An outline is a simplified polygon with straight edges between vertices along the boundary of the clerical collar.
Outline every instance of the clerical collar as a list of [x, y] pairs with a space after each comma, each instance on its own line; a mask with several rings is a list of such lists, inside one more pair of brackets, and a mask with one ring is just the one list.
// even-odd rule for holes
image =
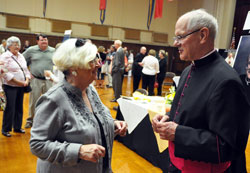
[[216, 58], [218, 56], [210, 56], [213, 55], [215, 52], [216, 54], [216, 49], [215, 49], [211, 51], [210, 52], [199, 59], [197, 60], [192, 61], [192, 64], [196, 66], [197, 68], [197, 66], [201, 66], [208, 63], [209, 62]]

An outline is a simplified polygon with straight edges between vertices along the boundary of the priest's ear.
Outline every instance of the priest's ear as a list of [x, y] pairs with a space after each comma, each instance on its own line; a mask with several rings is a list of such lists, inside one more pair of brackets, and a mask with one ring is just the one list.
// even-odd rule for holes
[[206, 27], [204, 27], [200, 29], [200, 43], [203, 44], [207, 42], [209, 38], [210, 33], [208, 28]]

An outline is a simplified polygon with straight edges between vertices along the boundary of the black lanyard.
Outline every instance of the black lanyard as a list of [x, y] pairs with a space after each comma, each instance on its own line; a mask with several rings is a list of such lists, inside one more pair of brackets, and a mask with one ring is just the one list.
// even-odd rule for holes
[[12, 56], [11, 57], [19, 66], [23, 73], [24, 77], [25, 81], [26, 80], [26, 76], [23, 69], [16, 59]]

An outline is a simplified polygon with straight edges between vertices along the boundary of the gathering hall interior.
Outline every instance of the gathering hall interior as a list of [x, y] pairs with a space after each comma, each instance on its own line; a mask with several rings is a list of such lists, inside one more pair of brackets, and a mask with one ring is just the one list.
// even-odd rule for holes
[[[26, 52], [25, 42], [29, 41], [29, 46], [37, 45], [37, 34], [45, 34], [48, 41], [48, 45], [54, 48], [60, 43], [70, 38], [79, 38], [91, 41], [99, 49], [101, 46], [107, 52], [117, 39], [122, 41], [122, 48], [126, 48], [128, 53], [132, 53], [134, 58], [140, 52], [142, 47], [146, 48], [148, 53], [152, 49], [157, 52], [156, 57], [159, 59], [158, 51], [163, 50], [167, 53], [166, 71], [166, 75], [162, 84], [162, 91], [160, 96], [166, 100], [167, 96], [176, 85], [174, 79], [182, 74], [183, 70], [192, 63], [189, 61], [181, 61], [179, 54], [179, 50], [174, 45], [176, 35], [175, 31], [178, 18], [187, 12], [196, 9], [204, 9], [218, 20], [218, 32], [216, 37], [214, 46], [218, 51], [222, 57], [227, 58], [232, 51], [235, 57], [242, 36], [250, 36], [250, 29], [243, 30], [244, 25], [248, 14], [250, 14], [250, 0], [71, 0], [21, 0], [0, 0], [0, 45], [2, 40], [6, 40], [12, 36], [18, 37], [21, 43], [20, 48], [20, 53]], [[156, 173], [167, 172], [169, 159], [167, 146], [162, 146], [166, 143], [159, 144], [159, 140], [153, 130], [150, 117], [146, 115], [132, 130], [127, 132], [127, 136], [123, 137], [115, 137], [113, 145], [111, 166], [113, 173]], [[37, 168], [37, 157], [30, 151], [31, 128], [25, 128], [26, 119], [29, 117], [29, 111], [30, 93], [25, 93], [23, 100], [23, 109], [22, 128], [26, 133], [20, 133], [10, 132], [11, 138], [0, 134], [0, 173], [35, 173]], [[108, 108], [111, 114], [114, 119], [125, 120], [121, 117], [122, 111], [119, 106], [120, 102], [116, 100], [112, 101], [115, 97], [113, 88], [109, 84], [109, 77], [106, 73], [100, 87], [97, 80], [92, 83], [95, 87], [102, 103]], [[128, 60], [127, 64], [131, 63], [123, 78], [122, 87], [122, 95], [125, 101], [132, 98], [134, 91], [133, 86], [132, 63]], [[247, 172], [250, 172], [250, 139], [248, 138], [247, 146], [245, 151]], [[138, 119], [136, 107], [130, 107], [131, 118]], [[3, 124], [3, 109], [0, 112], [0, 128]], [[154, 95], [157, 96], [157, 86], [154, 86]], [[140, 81], [139, 88], [142, 88], [142, 81]], [[156, 14], [157, 9], [159, 13]]]

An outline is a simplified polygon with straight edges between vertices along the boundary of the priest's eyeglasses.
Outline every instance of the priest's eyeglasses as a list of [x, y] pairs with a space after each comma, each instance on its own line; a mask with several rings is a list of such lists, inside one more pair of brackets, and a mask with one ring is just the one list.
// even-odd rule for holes
[[173, 40], [179, 43], [180, 41], [188, 36], [201, 30], [201, 28], [196, 30], [195, 30], [184, 35], [180, 35], [173, 37]]

